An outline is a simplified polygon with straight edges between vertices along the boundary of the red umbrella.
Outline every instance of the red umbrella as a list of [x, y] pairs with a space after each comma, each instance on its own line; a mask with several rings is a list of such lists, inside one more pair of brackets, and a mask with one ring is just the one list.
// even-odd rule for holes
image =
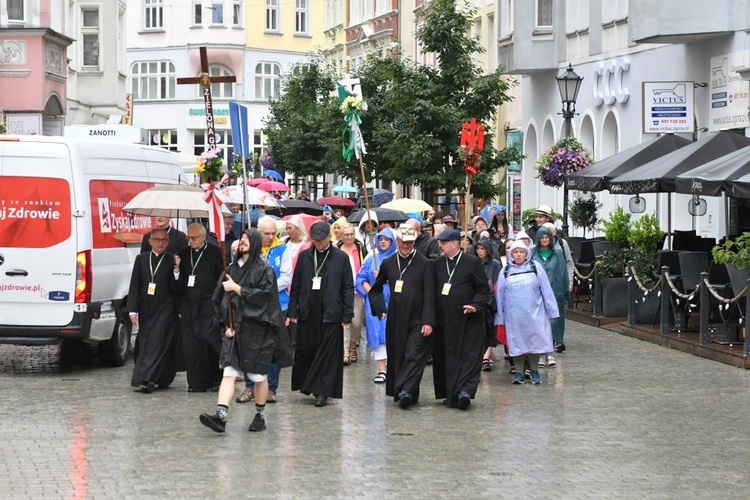
[[256, 187], [263, 190], [268, 192], [275, 191], [282, 191], [287, 192], [291, 189], [285, 184], [280, 182], [274, 181], [270, 181], [266, 180], [266, 181], [259, 184]]
[[246, 181], [246, 185], [256, 187], [260, 184], [268, 181], [268, 179], [262, 178], [254, 178]]
[[301, 218], [304, 225], [309, 235], [311, 227], [314, 223], [322, 220], [320, 216], [316, 216], [307, 214], [298, 214], [294, 215], [289, 215], [282, 217], [282, 220], [288, 220], [295, 216]]
[[332, 207], [338, 207], [351, 208], [357, 205], [353, 200], [337, 196], [331, 196], [329, 197], [323, 197], [318, 199], [317, 202], [321, 205], [328, 205]]

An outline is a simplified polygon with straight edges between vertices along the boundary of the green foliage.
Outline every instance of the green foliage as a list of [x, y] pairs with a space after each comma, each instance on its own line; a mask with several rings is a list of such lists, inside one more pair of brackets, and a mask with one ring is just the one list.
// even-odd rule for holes
[[[514, 81], [503, 78], [500, 69], [486, 76], [473, 57], [483, 50], [477, 38], [468, 38], [476, 10], [470, 7], [457, 8], [456, 0], [433, 0], [421, 12], [417, 37], [426, 52], [434, 52], [439, 62], [439, 69], [417, 65], [404, 58], [396, 59], [389, 54], [372, 56], [363, 63], [358, 74], [368, 111], [363, 113], [361, 128], [369, 153], [364, 157], [365, 167], [373, 170], [378, 178], [386, 178], [405, 185], [418, 185], [424, 190], [464, 191], [466, 177], [459, 159], [461, 124], [474, 118], [485, 126], [485, 146], [480, 174], [474, 178], [472, 192], [476, 196], [502, 196], [504, 188], [492, 181], [493, 173], [513, 161], [524, 159], [516, 147], [498, 150], [493, 147], [495, 132], [491, 127], [499, 107], [511, 99], [508, 93]], [[345, 164], [341, 155], [341, 133], [345, 124], [336, 99], [331, 93], [335, 88], [336, 77], [317, 60], [284, 78], [282, 98], [271, 103], [271, 117], [266, 124], [268, 137], [275, 161], [285, 169], [299, 175], [319, 175], [334, 171], [356, 179], [360, 178], [357, 160]]]
[[[536, 208], [530, 208], [522, 211], [522, 227], [527, 228], [535, 224], [535, 218]], [[552, 215], [554, 220], [561, 220], [563, 215], [553, 210]]]
[[621, 206], [619, 206], [608, 214], [611, 218], [602, 220], [603, 229], [606, 240], [622, 248], [629, 248], [628, 234], [629, 234], [631, 214], [625, 212]]
[[596, 196], [593, 193], [589, 196], [582, 196], [576, 197], [569, 207], [569, 213], [570, 219], [574, 226], [578, 227], [583, 229], [585, 238], [586, 230], [594, 231], [599, 223], [598, 210], [602, 208], [602, 203], [597, 200]]
[[746, 232], [732, 240], [728, 240], [722, 245], [715, 246], [712, 251], [714, 261], [720, 264], [733, 264], [737, 269], [742, 270], [750, 267], [750, 232]]

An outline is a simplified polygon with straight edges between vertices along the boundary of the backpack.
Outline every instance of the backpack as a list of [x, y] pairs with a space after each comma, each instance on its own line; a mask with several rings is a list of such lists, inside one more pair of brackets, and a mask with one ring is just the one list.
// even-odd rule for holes
[[[515, 274], [522, 274], [529, 273], [533, 272], [536, 276], [537, 270], [536, 265], [534, 260], [530, 260], [529, 262], [530, 262], [532, 270], [530, 271], [526, 271]], [[509, 262], [505, 267], [504, 270], [504, 277], [507, 279], [509, 271], [510, 266]]]

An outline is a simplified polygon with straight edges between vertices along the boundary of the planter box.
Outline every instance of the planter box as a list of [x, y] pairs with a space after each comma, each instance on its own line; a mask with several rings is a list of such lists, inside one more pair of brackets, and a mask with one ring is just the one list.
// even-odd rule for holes
[[602, 315], [608, 317], [616, 317], [627, 316], [628, 310], [628, 285], [627, 278], [621, 277], [608, 278], [602, 284]]
[[[636, 324], [654, 324], [654, 320], [656, 320], [655, 324], [659, 325], [660, 318], [656, 316], [660, 303], [660, 298], [656, 292], [653, 293], [643, 302], [643, 293], [638, 289], [637, 304], [635, 304], [635, 318]], [[650, 287], [654, 283], [648, 283], [646, 286]]]

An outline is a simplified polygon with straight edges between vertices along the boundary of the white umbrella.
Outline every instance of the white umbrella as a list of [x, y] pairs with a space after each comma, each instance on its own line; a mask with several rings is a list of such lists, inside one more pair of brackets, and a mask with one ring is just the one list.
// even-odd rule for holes
[[405, 198], [397, 199], [380, 205], [381, 207], [395, 210], [399, 210], [407, 213], [416, 212], [422, 212], [430, 210], [434, 207], [421, 200]]
[[249, 205], [262, 205], [268, 207], [277, 207], [280, 205], [273, 196], [266, 192], [257, 188], [250, 186], [246, 186], [246, 198], [243, 198], [242, 186], [238, 185], [233, 185], [221, 189], [220, 192], [226, 199], [230, 203], [242, 204], [246, 202]]
[[[137, 195], [122, 209], [129, 213], [156, 217], [187, 218], [209, 218], [209, 204], [203, 199], [204, 191], [199, 187], [183, 185], [160, 185], [145, 190]], [[229, 215], [230, 212], [225, 203], [222, 207], [222, 213]]]

